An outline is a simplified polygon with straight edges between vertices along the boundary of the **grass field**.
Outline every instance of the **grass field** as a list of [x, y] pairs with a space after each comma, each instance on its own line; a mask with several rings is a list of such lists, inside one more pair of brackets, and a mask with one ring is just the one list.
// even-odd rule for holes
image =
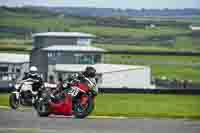
[[60, 17], [59, 15], [55, 15], [49, 14], [48, 17], [39, 17], [40, 13], [42, 15], [46, 15], [46, 12], [42, 13], [43, 12], [36, 13], [38, 12], [22, 12], [20, 11], [16, 12], [10, 11], [0, 10], [1, 21], [0, 22], [0, 26], [13, 27], [33, 29], [39, 31], [46, 31], [50, 29], [50, 30], [57, 31], [65, 29], [69, 29], [70, 31], [74, 31], [92, 33], [98, 36], [115, 36], [119, 37], [122, 36], [137, 37], [141, 38], [142, 37], [156, 36], [165, 35], [173, 35], [185, 33], [191, 33], [190, 29], [166, 26], [164, 26], [153, 28], [132, 28], [134, 27], [123, 28], [108, 26], [100, 26], [96, 25], [96, 19], [94, 18], [90, 18], [69, 17], [71, 16], [65, 17]]
[[173, 35], [185, 33], [192, 33], [189, 29], [169, 27], [158, 27], [153, 29], [137, 28], [123, 28], [104, 26], [95, 26], [92, 21], [88, 20], [84, 20], [72, 18], [45, 18], [36, 19], [27, 17], [23, 18], [18, 18], [20, 17], [13, 18], [9, 17], [7, 18], [2, 18], [0, 22], [0, 26], [17, 27], [33, 29], [37, 29], [39, 31], [47, 31], [48, 29], [55, 30], [59, 30], [68, 29], [71, 31], [83, 32], [90, 33], [94, 34], [98, 36], [118, 36], [116, 37], [125, 36], [133, 37], [137, 38], [154, 36], [167, 35]]
[[[186, 63], [198, 63], [200, 62], [200, 58], [198, 57], [193, 57], [183, 56], [179, 57], [175, 56], [153, 56], [133, 55], [110, 55], [110, 54], [104, 56], [105, 63], [118, 64], [138, 65], [145, 65], [150, 66], [153, 78], [154, 77], [159, 77], [159, 78], [163, 76], [167, 77], [167, 78], [172, 80], [176, 79], [181, 80], [191, 80], [194, 82], [200, 82], [200, 78], [199, 77], [200, 73], [199, 68], [200, 70], [200, 66], [192, 66], [189, 64]], [[177, 64], [169, 65], [166, 64], [170, 62], [177, 63]], [[153, 62], [158, 64], [150, 64], [148, 63], [152, 63]], [[142, 62], [137, 62], [137, 61], [141, 61]], [[167, 63], [165, 64], [161, 64], [163, 63]], [[183, 63], [182, 64], [178, 64], [179, 63]], [[135, 59], [135, 63], [134, 61]]]
[[199, 99], [200, 101], [200, 96], [195, 96], [173, 95], [163, 95], [141, 94], [124, 94], [126, 95], [120, 94], [102, 94], [104, 95], [99, 95], [96, 100], [96, 108], [94, 112], [95, 115], [105, 115], [120, 116], [141, 117], [164, 117], [185, 118], [200, 118], [200, 106]]
[[116, 64], [116, 61], [131, 60], [139, 60], [152, 62], [155, 61], [159, 62], [159, 61], [161, 62], [166, 61], [164, 62], [169, 62], [186, 63], [195, 63], [200, 62], [200, 58], [197, 56], [161, 56], [145, 55], [131, 55], [115, 54], [107, 54], [106, 53], [105, 58], [108, 58], [104, 60], [109, 60], [115, 62]]
[[100, 36], [127, 36], [139, 38], [142, 37], [156, 36], [165, 35], [174, 35], [182, 33], [189, 33], [192, 31], [185, 29], [178, 28], [164, 27], [159, 27], [154, 29], [136, 28], [121, 28], [113, 27], [95, 26], [82, 26], [80, 27], [73, 27], [69, 29], [72, 31], [78, 31], [90, 33]]
[[39, 18], [32, 18], [31, 16], [27, 17], [15, 17], [7, 16], [9, 17], [4, 17], [0, 22], [0, 26], [4, 26], [19, 27], [24, 28], [35, 29], [39, 31], [44, 31], [49, 29], [54, 30], [62, 30], [68, 28], [69, 28], [70, 25], [87, 25], [93, 22], [86, 19], [87, 20], [81, 20], [77, 18], [73, 18], [69, 17], [67, 19], [63, 18], [52, 17], [46, 18], [47, 17]]
[[97, 47], [102, 48], [108, 51], [134, 51], [132, 52], [137, 51], [159, 51], [157, 52], [162, 51], [175, 51], [175, 49], [166, 47], [150, 46], [139, 46], [135, 45], [119, 44], [115, 45], [117, 44], [93, 44], [93, 46]]
[[168, 17], [162, 16], [153, 16], [149, 17], [147, 16], [145, 17], [131, 17], [128, 19], [133, 20], [148, 21], [154, 21], [163, 22], [167, 21], [182, 22], [186, 22], [194, 24], [200, 24], [200, 16], [195, 16], [187, 17], [183, 18], [185, 17], [180, 18], [182, 17], [170, 17], [166, 16]]
[[[178, 37], [175, 44], [172, 44], [174, 45], [170, 47], [166, 46], [163, 45], [163, 46], [156, 44], [149, 45], [149, 44], [134, 45], [120, 44], [91, 44], [96, 47], [102, 48], [108, 51], [133, 51], [131, 52], [138, 51], [155, 51], [159, 52], [166, 51], [198, 51], [200, 50], [200, 46], [198, 45], [200, 41], [200, 39], [197, 39], [193, 41], [190, 37]], [[15, 49], [13, 48], [20, 49], [24, 49], [22, 50], [28, 49], [28, 50], [32, 48], [32, 40], [15, 39], [14, 37], [8, 36], [1, 39], [0, 40], [0, 49]], [[7, 35], [2, 35], [5, 36]], [[0, 35], [1, 37], [1, 33]]]
[[9, 106], [9, 95], [7, 94], [0, 94], [0, 106]]
[[[153, 77], [160, 77], [165, 76], [169, 78], [170, 79], [191, 80], [194, 82], [200, 82], [200, 78], [199, 77], [200, 73], [199, 71], [200, 67], [198, 66], [195, 67], [190, 65], [192, 63], [198, 63], [200, 62], [200, 58], [198, 57], [184, 56], [180, 57], [176, 56], [153, 56], [147, 55], [149, 56], [135, 55], [105, 55], [105, 63], [121, 64], [138, 65], [147, 65], [151, 67]], [[196, 40], [195, 39], [195, 44], [191, 37], [178, 37], [173, 47], [155, 46], [138, 46], [121, 44], [115, 45], [117, 44], [94, 44], [94, 46], [102, 48], [107, 50], [108, 51], [133, 51], [131, 52], [138, 51], [155, 51], [159, 52], [166, 51], [199, 51], [199, 45], [198, 45], [200, 41]], [[161, 63], [167, 63], [165, 64], [172, 62], [175, 64], [171, 65], [167, 65]], [[157, 64], [150, 64], [153, 62], [157, 62]], [[160, 64], [158, 63], [161, 62]]]
[[173, 79], [182, 80], [191, 80], [193, 82], [199, 83], [200, 81], [199, 75], [200, 75], [199, 67], [180, 66], [172, 65], [150, 65], [152, 74], [154, 77], [158, 77], [161, 78], [163, 76], [167, 77], [170, 80], [175, 80]]
[[30, 40], [23, 40], [15, 39], [11, 38], [13, 39], [0, 39], [0, 51], [13, 51], [11, 52], [16, 51], [22, 51], [27, 52], [32, 49], [32, 41]]
[[99, 47], [105, 49], [109, 51], [133, 51], [131, 52], [138, 51], [155, 51], [159, 52], [166, 51], [191, 51], [196, 52], [200, 51], [200, 45], [199, 47], [200, 41], [200, 39], [193, 39], [192, 37], [186, 36], [182, 36], [180, 37], [176, 37], [176, 41], [175, 42], [171, 44], [167, 44], [167, 45], [161, 42], [142, 42], [139, 44], [134, 44], [130, 45], [126, 44], [93, 44], [94, 46]]
[[[156, 117], [160, 118], [164, 117], [175, 118], [191, 118], [200, 119], [200, 96], [184, 95], [172, 95], [140, 94], [99, 94], [96, 99], [95, 108], [93, 115], [103, 115], [118, 116], [139, 117]], [[6, 94], [1, 94], [0, 97], [0, 105], [3, 106], [8, 106], [8, 95]]]

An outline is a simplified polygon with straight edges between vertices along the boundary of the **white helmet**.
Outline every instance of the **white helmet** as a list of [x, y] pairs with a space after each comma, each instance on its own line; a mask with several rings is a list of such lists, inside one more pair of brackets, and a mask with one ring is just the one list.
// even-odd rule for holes
[[31, 66], [29, 70], [31, 72], [36, 73], [38, 70], [36, 66]]

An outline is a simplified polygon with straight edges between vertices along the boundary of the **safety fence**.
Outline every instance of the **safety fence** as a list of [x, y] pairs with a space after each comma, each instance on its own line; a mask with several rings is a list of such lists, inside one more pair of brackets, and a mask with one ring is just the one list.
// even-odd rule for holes
[[169, 94], [184, 95], [200, 95], [200, 89], [141, 89], [137, 88], [139, 89], [133, 88], [100, 88], [99, 91], [101, 93], [114, 93], [112, 94], [118, 93], [125, 94], [129, 93], [142, 94]]
[[[132, 93], [139, 94], [168, 94], [185, 95], [200, 95], [200, 89], [182, 89], [184, 88], [180, 89], [181, 88], [177, 89], [165, 89], [161, 88], [157, 89], [158, 88], [154, 89], [148, 89], [132, 88], [99, 88], [99, 93], [102, 94], [106, 93], [119, 94], [119, 93], [124, 94], [128, 94]], [[14, 90], [14, 88], [12, 87], [8, 88], [0, 88], [0, 92], [3, 93], [8, 93]]]
[[178, 89], [176, 90], [183, 89], [200, 89], [200, 83], [196, 83], [189, 80], [175, 80], [177, 79], [172, 80], [164, 79], [165, 80], [161, 79], [155, 79], [154, 82], [155, 85], [158, 86], [163, 87], [161, 88], [172, 89]]

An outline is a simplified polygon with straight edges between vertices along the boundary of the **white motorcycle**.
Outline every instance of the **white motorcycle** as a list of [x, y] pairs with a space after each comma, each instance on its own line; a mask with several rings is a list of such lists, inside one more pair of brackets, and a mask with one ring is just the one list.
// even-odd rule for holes
[[24, 80], [18, 83], [16, 83], [15, 88], [16, 90], [12, 92], [9, 98], [9, 102], [10, 106], [12, 109], [16, 109], [19, 108], [20, 105], [25, 106], [31, 106], [35, 104], [37, 99], [38, 99], [38, 95], [39, 89], [33, 88], [33, 84], [39, 81], [31, 79], [27, 79], [25, 80]]

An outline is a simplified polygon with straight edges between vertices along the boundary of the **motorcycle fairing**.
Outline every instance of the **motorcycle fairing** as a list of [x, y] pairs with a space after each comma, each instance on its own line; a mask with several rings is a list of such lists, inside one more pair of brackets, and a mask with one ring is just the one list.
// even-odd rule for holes
[[67, 94], [65, 94], [65, 99], [63, 100], [61, 100], [57, 102], [52, 102], [48, 103], [50, 104], [50, 112], [56, 114], [71, 115], [72, 115], [72, 99], [71, 95]]

